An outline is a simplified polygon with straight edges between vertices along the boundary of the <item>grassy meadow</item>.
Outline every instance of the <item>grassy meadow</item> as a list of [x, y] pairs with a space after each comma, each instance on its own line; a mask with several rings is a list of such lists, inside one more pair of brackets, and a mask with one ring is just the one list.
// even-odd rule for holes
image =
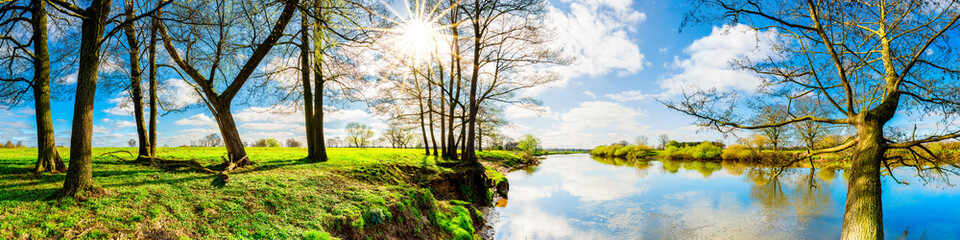
[[[34, 174], [29, 171], [36, 159], [36, 148], [0, 149], [0, 239], [120, 239], [137, 238], [166, 239], [309, 239], [356, 238], [477, 239], [476, 224], [482, 222], [482, 216], [469, 203], [457, 200], [438, 200], [426, 184], [438, 175], [453, 170], [438, 166], [439, 159], [426, 156], [419, 149], [374, 149], [336, 148], [328, 149], [330, 161], [322, 163], [308, 163], [301, 160], [307, 156], [305, 148], [245, 148], [255, 165], [232, 173], [229, 183], [221, 187], [212, 185], [215, 176], [186, 169], [165, 172], [154, 167], [129, 163], [134, 157], [124, 153], [104, 154], [119, 151], [137, 152], [135, 148], [94, 148], [93, 178], [109, 194], [80, 200], [44, 201], [46, 197], [61, 187], [64, 174]], [[157, 156], [166, 159], [195, 159], [209, 168], [216, 169], [226, 152], [224, 148], [158, 148]], [[487, 165], [503, 168], [521, 164], [524, 160], [506, 152], [479, 153]], [[489, 178], [498, 181], [504, 180], [500, 173], [489, 168], [487, 172]], [[65, 163], [69, 157], [69, 149], [59, 149]]]

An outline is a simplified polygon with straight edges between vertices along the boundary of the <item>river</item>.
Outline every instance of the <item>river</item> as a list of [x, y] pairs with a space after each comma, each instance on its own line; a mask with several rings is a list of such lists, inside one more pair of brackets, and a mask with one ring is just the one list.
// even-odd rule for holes
[[[775, 179], [775, 168], [728, 163], [655, 160], [645, 161], [594, 158], [586, 154], [548, 155], [542, 164], [506, 174], [510, 182], [509, 200], [501, 200], [488, 219], [496, 239], [839, 239], [846, 192], [846, 182], [842, 169], [786, 169]], [[883, 181], [883, 207], [885, 236], [889, 239], [960, 239], [960, 189], [942, 180], [922, 180], [913, 169], [900, 168], [893, 171], [900, 183], [885, 175]]]

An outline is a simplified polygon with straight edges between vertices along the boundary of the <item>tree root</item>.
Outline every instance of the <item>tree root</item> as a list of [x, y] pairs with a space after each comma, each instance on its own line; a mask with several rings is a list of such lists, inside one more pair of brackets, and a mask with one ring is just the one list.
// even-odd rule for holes
[[199, 172], [212, 174], [217, 172], [205, 167], [201, 164], [195, 160], [183, 160], [163, 159], [149, 156], [145, 156], [141, 155], [133, 163], [148, 164], [154, 166], [161, 169], [169, 171], [184, 167], [193, 169]]
[[222, 155], [221, 157], [223, 161], [223, 170], [219, 173], [217, 178], [213, 181], [212, 185], [221, 187], [225, 185], [225, 184], [229, 182], [229, 172], [236, 168], [244, 167], [253, 164], [249, 160], [248, 156], [245, 156], [236, 161], [231, 161]]

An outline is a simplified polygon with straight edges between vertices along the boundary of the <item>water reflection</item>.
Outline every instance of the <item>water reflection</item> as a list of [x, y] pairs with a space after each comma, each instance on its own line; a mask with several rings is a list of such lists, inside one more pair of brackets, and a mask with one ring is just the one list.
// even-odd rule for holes
[[[845, 180], [836, 176], [842, 174], [842, 169], [785, 169], [780, 173], [774, 168], [731, 162], [660, 161], [593, 158], [585, 154], [551, 155], [539, 166], [508, 174], [511, 186], [509, 201], [498, 202], [499, 219], [493, 221], [496, 239], [835, 239], [839, 237], [845, 194]], [[915, 239], [924, 234], [928, 240], [960, 236], [960, 210], [951, 207], [960, 198], [960, 191], [951, 187], [932, 188], [924, 185], [900, 185], [884, 179], [884, 208], [887, 236], [896, 237], [902, 235], [904, 229], [909, 229], [908, 239]], [[919, 213], [917, 208], [944, 209]]]

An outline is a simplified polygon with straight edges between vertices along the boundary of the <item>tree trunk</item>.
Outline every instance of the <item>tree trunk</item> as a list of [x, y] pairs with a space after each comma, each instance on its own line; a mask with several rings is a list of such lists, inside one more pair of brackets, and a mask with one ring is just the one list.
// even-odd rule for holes
[[883, 124], [875, 120], [866, 120], [857, 124], [858, 136], [859, 141], [854, 150], [848, 184], [848, 190], [842, 229], [842, 239], [883, 239], [882, 221], [881, 186], [880, 166], [885, 150], [882, 128]]
[[[156, 126], [158, 114], [158, 106], [157, 102], [158, 98], [157, 93], [157, 72], [156, 55], [157, 33], [158, 28], [156, 25], [159, 20], [154, 18], [151, 24], [151, 35], [150, 44], [148, 47], [149, 56], [148, 65], [150, 73], [149, 74], [149, 105], [150, 105], [148, 134], [150, 145], [150, 157], [156, 157], [156, 150], [158, 146], [158, 143], [156, 139]], [[160, 15], [159, 11], [155, 14]]]
[[[142, 100], [143, 98], [141, 84], [142, 79], [141, 76], [139, 45], [133, 22], [122, 27], [125, 34], [129, 49], [130, 75], [131, 84], [130, 87], [130, 92], [133, 104], [135, 121], [138, 138], [139, 152], [138, 156], [150, 156], [150, 147], [151, 143], [147, 135], [147, 130], [145, 124], [144, 114]], [[133, 10], [132, 2], [127, 2], [127, 6], [125, 6], [125, 17], [132, 20], [135, 16]]]
[[91, 161], [92, 157], [92, 136], [93, 110], [98, 77], [98, 72], [100, 61], [100, 44], [103, 37], [104, 27], [109, 16], [111, 0], [94, 0], [86, 10], [86, 16], [82, 21], [79, 63], [72, 130], [69, 166], [62, 188], [50, 197], [56, 199], [67, 196], [74, 197], [80, 192], [90, 192], [97, 194], [103, 190], [93, 182]]
[[430, 81], [427, 81], [428, 96], [427, 101], [428, 106], [429, 122], [430, 137], [433, 150], [432, 156], [437, 156], [438, 152], [436, 139], [434, 131], [434, 120], [433, 115], [434, 111], [433, 102], [433, 96], [432, 87]]
[[[460, 7], [455, 7], [451, 16], [451, 29], [453, 42], [452, 46], [453, 54], [451, 54], [451, 69], [449, 87], [450, 99], [449, 106], [448, 127], [449, 129], [447, 139], [447, 159], [456, 160], [458, 159], [457, 150], [457, 142], [454, 137], [455, 127], [454, 122], [457, 103], [459, 103], [461, 80], [461, 69], [459, 53], [460, 53], [459, 40], [459, 33], [458, 24], [452, 17], [459, 16], [459, 8]], [[454, 5], [459, 6], [459, 1], [455, 1]]]
[[247, 156], [242, 140], [239, 134], [230, 108], [229, 101], [223, 101], [216, 106], [217, 114], [215, 116], [222, 135], [223, 141], [228, 153], [228, 160], [240, 168], [250, 165], [252, 163]]
[[[325, 83], [325, 78], [323, 74], [323, 54], [325, 50], [322, 46], [322, 40], [317, 40], [319, 41], [314, 43], [318, 46], [314, 50], [314, 78], [315, 84], [313, 94], [314, 101], [313, 120], [314, 129], [313, 133], [315, 144], [315, 155], [320, 162], [324, 162], [328, 160], [325, 144], [324, 133], [324, 124], [323, 95]], [[321, 27], [324, 26], [320, 19], [314, 18], [314, 34], [318, 39], [322, 36]], [[314, 7], [317, 13], [324, 14], [322, 1], [314, 1]]]
[[[427, 134], [425, 127], [423, 99], [422, 92], [420, 88], [419, 84], [417, 84], [418, 92], [419, 112], [420, 126], [422, 134], [423, 142], [423, 146], [425, 151], [425, 155], [430, 155], [430, 142], [428, 141]], [[416, 75], [414, 75], [414, 80], [416, 81]]]
[[469, 112], [467, 120], [467, 130], [466, 141], [464, 144], [464, 151], [462, 154], [464, 160], [470, 163], [474, 163], [479, 164], [474, 151], [475, 147], [476, 129], [476, 123], [479, 104], [477, 97], [477, 92], [479, 76], [481, 46], [482, 34], [477, 22], [480, 21], [480, 14], [481, 10], [479, 0], [475, 4], [475, 15], [473, 20], [474, 24], [474, 34], [473, 63], [469, 94]]
[[307, 18], [306, 12], [301, 10], [301, 42], [300, 46], [301, 66], [301, 78], [303, 86], [304, 116], [305, 118], [306, 142], [308, 150], [308, 160], [312, 162], [316, 162], [319, 160], [316, 154], [316, 146], [317, 142], [315, 138], [314, 117], [313, 88], [310, 77], [311, 75], [310, 63], [309, 59], [311, 55], [310, 54], [309, 40]]
[[38, 158], [34, 170], [36, 173], [49, 172], [65, 172], [66, 168], [56, 149], [54, 131], [52, 121], [50, 105], [50, 89], [49, 85], [50, 79], [50, 70], [49, 55], [47, 33], [47, 14], [45, 6], [47, 2], [40, 0], [33, 0], [31, 4], [34, 8], [33, 19], [32, 17], [34, 49], [34, 64], [33, 89], [37, 124]]

